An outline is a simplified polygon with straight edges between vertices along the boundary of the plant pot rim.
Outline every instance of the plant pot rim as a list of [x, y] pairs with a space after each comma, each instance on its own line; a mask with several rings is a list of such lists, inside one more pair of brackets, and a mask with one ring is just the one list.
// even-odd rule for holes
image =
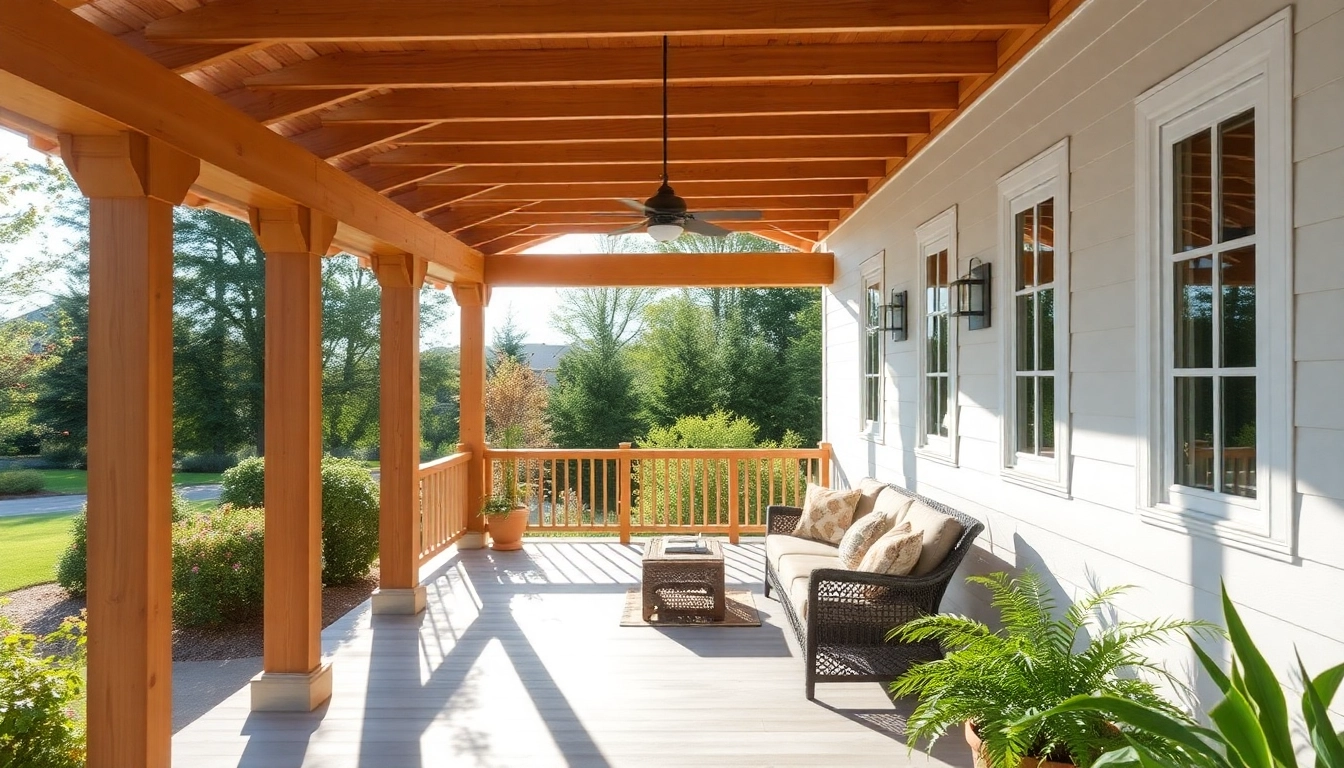
[[[968, 719], [964, 724], [965, 738], [973, 753], [978, 759], [983, 760], [982, 753], [983, 743], [979, 737], [975, 725]], [[1019, 768], [1075, 768], [1074, 764], [1052, 761], [1034, 757], [1027, 757], [1021, 763]]]

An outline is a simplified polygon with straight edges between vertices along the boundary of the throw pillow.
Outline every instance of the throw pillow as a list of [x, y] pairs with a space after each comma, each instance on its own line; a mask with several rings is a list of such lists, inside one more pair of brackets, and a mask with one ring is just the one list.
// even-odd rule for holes
[[923, 534], [922, 550], [917, 563], [911, 573], [916, 576], [922, 576], [932, 572], [942, 563], [961, 537], [964, 527], [959, 521], [952, 517], [936, 510], [917, 500], [907, 510], [902, 520], [911, 523], [912, 529]]
[[856, 505], [853, 517], [855, 522], [865, 517], [874, 510], [874, 504], [881, 492], [888, 488], [885, 484], [871, 478], [863, 478], [858, 485], [861, 495]]
[[921, 532], [912, 530], [910, 523], [903, 523], [894, 528], [872, 545], [861, 561], [858, 570], [888, 575], [908, 575], [919, 560], [923, 537]]
[[857, 569], [863, 558], [873, 544], [892, 529], [895, 523], [895, 518], [885, 514], [875, 513], [857, 520], [845, 531], [839, 546], [838, 556], [842, 565], [849, 570]]
[[803, 511], [792, 535], [808, 538], [839, 545], [845, 531], [852, 522], [854, 509], [861, 493], [858, 489], [849, 490], [831, 489], [808, 483]]

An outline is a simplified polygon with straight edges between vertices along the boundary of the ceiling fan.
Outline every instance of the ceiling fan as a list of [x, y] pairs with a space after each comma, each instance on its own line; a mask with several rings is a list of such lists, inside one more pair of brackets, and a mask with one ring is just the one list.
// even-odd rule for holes
[[642, 202], [631, 199], [617, 199], [636, 213], [611, 213], [605, 215], [620, 216], [640, 215], [643, 220], [612, 232], [608, 235], [622, 235], [643, 229], [657, 242], [668, 242], [677, 238], [685, 231], [712, 237], [722, 237], [732, 234], [730, 230], [714, 225], [711, 221], [756, 221], [761, 219], [762, 213], [756, 210], [727, 210], [691, 212], [685, 200], [676, 194], [669, 184], [668, 163], [668, 38], [664, 36], [662, 42], [663, 115], [662, 134], [663, 163], [662, 182], [655, 195]]

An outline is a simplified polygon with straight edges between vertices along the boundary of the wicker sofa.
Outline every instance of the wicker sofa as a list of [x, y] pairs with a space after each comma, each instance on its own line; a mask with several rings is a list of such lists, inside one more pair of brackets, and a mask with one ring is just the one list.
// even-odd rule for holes
[[[948, 583], [983, 528], [979, 520], [896, 486], [885, 486], [904, 497], [914, 499], [960, 522], [963, 528], [959, 538], [944, 559], [923, 576], [893, 576], [846, 569], [839, 563], [837, 546], [791, 536], [802, 510], [794, 507], [770, 506], [767, 511], [766, 598], [774, 593], [787, 616], [804, 653], [806, 697], [813, 700], [817, 682], [888, 682], [898, 677], [912, 664], [941, 657], [941, 649], [934, 643], [898, 643], [886, 641], [887, 632], [913, 618], [937, 612]], [[770, 537], [790, 537], [773, 543]], [[799, 572], [800, 563], [811, 572]], [[825, 558], [833, 557], [833, 568]]]

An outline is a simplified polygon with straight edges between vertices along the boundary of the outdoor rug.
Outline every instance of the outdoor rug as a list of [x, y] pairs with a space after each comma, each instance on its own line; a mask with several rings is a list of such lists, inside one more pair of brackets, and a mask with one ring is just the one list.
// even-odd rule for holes
[[754, 604], [752, 593], [748, 590], [726, 590], [725, 620], [721, 622], [713, 621], [703, 615], [671, 613], [665, 616], [655, 613], [651, 621], [644, 621], [642, 615], [642, 593], [640, 589], [631, 589], [626, 592], [625, 603], [620, 625], [624, 627], [642, 627], [647, 626], [660, 627], [679, 626], [728, 627], [759, 627], [761, 622]]

